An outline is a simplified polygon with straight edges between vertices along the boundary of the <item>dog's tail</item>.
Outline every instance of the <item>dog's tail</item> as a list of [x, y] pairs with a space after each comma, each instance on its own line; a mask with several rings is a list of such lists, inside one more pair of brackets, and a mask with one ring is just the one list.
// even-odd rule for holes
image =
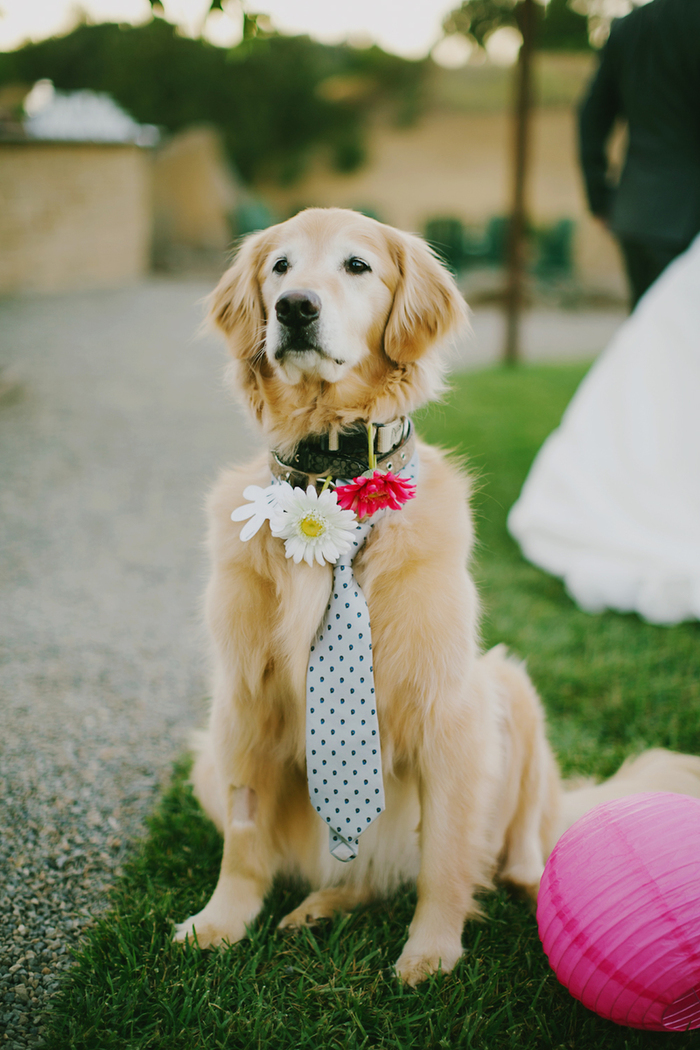
[[594, 807], [600, 803], [627, 796], [647, 792], [671, 792], [700, 798], [700, 757], [672, 752], [665, 749], [657, 748], [646, 751], [637, 757], [626, 760], [616, 774], [604, 782], [597, 784], [591, 781], [577, 784], [565, 782], [560, 815], [561, 822], [559, 831], [560, 835], [577, 820]]

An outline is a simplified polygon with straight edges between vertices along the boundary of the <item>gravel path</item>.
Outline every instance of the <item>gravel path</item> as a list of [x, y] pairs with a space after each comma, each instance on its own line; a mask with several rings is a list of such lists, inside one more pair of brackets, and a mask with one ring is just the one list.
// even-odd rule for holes
[[183, 745], [188, 728], [203, 717], [207, 684], [197, 612], [204, 571], [202, 497], [220, 464], [247, 454], [251, 440], [222, 388], [223, 348], [215, 338], [197, 339], [202, 297], [211, 287], [205, 283], [153, 281], [137, 289], [0, 302], [0, 359], [22, 384], [14, 396], [7, 388], [0, 409], [0, 510], [3, 537], [0, 555], [0, 1002], [0, 1047], [39, 1046], [43, 1012], [68, 962], [66, 952], [102, 905], [104, 892]]
[[[604, 348], [628, 314], [623, 307], [610, 307], [605, 309], [564, 311], [548, 308], [540, 308], [527, 311], [522, 319], [521, 348], [523, 360], [530, 362], [554, 362], [591, 359]], [[462, 367], [483, 367], [501, 359], [505, 340], [505, 319], [501, 308], [489, 306], [476, 308], [471, 318], [473, 334], [464, 340], [461, 347]]]
[[[198, 609], [204, 571], [202, 497], [221, 464], [247, 455], [253, 441], [222, 387], [224, 353], [216, 337], [197, 338], [202, 299], [212, 284], [193, 280], [153, 280], [132, 289], [0, 302], [0, 384], [0, 511], [3, 539], [0, 549], [0, 1024], [0, 1048], [40, 1046], [43, 1015], [68, 963], [67, 952], [103, 905], [105, 891], [184, 744], [189, 727], [202, 720], [207, 685]], [[590, 356], [603, 346], [623, 316], [618, 312], [597, 315], [534, 313], [526, 320], [526, 356], [531, 359]], [[503, 329], [497, 311], [485, 309], [474, 314], [474, 337], [463, 346], [463, 366], [486, 363], [499, 355]]]

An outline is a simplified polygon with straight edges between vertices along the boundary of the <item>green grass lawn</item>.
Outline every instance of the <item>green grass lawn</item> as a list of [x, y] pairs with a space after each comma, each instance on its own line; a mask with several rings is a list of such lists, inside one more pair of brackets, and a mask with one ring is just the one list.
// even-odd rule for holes
[[[376, 1048], [574, 1048], [580, 1050], [698, 1046], [698, 1035], [639, 1033], [599, 1019], [570, 997], [553, 977], [540, 946], [532, 906], [505, 890], [485, 899], [486, 922], [468, 924], [464, 934], [465, 956], [450, 976], [428, 980], [416, 990], [405, 990], [392, 974], [416, 900], [412, 889], [311, 932], [285, 936], [275, 932], [276, 922], [300, 900], [301, 887], [277, 885], [248, 941], [224, 951], [203, 953], [170, 945], [172, 924], [202, 907], [215, 885], [221, 851], [220, 841], [190, 795], [184, 761], [175, 772], [172, 786], [150, 822], [150, 835], [115, 889], [111, 911], [90, 934], [57, 1006], [46, 1046], [54, 1050], [249, 1048], [308, 1050]], [[526, 660], [548, 710], [551, 738], [566, 773], [610, 774], [624, 757], [650, 744], [697, 752], [700, 721], [700, 624], [653, 628], [632, 615], [589, 616], [576, 610], [559, 583], [524, 562], [505, 529], [505, 519], [539, 444], [557, 423], [585, 368], [571, 365], [460, 375], [447, 402], [423, 413], [418, 426], [428, 439], [466, 455], [479, 480], [474, 503], [480, 541], [475, 568], [484, 603], [483, 633], [486, 646], [503, 640]]]

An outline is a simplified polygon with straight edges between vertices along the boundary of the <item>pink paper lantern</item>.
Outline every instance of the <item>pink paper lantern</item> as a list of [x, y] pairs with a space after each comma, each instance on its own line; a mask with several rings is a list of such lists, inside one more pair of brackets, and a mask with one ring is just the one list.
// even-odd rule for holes
[[671, 793], [638, 794], [598, 805], [573, 825], [558, 842], [545, 867], [538, 898], [537, 918], [541, 942], [557, 977], [575, 998], [604, 1018], [629, 1027], [661, 1031], [684, 1031], [700, 1027], [700, 799]]

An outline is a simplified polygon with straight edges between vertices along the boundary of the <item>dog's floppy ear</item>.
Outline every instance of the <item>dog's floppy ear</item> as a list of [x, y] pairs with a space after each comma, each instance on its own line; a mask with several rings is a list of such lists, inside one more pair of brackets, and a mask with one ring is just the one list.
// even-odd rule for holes
[[399, 275], [392, 308], [385, 328], [384, 349], [389, 358], [399, 363], [415, 361], [433, 344], [440, 341], [467, 320], [467, 306], [452, 277], [425, 241], [414, 235], [391, 231], [396, 235], [392, 240], [392, 248]]
[[209, 299], [209, 317], [226, 335], [231, 352], [240, 359], [252, 358], [260, 348], [264, 338], [266, 318], [259, 283], [259, 273], [270, 242], [269, 231], [263, 230], [248, 236], [239, 247], [232, 266], [226, 271]]

